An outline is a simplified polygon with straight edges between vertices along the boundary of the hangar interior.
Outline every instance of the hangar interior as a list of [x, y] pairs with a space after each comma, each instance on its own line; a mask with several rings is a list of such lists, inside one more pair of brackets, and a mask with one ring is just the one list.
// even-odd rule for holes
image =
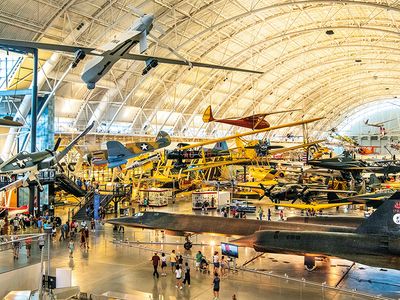
[[[229, 0], [3, 0], [0, 6], [0, 281], [8, 282], [0, 290], [0, 297], [15, 299], [23, 289], [31, 291], [26, 299], [46, 299], [55, 291], [83, 300], [85, 293], [104, 299], [258, 299], [267, 293], [274, 298], [341, 299], [396, 298], [398, 294], [400, 227], [399, 163], [396, 158], [400, 149], [399, 31], [400, 5], [395, 1], [353, 0], [301, 0], [297, 1]], [[170, 252], [174, 247], [191, 267], [193, 287], [175, 288], [175, 270], [170, 271]], [[46, 266], [45, 277], [17, 286], [5, 278], [17, 278], [19, 269], [34, 268]], [[235, 267], [213, 267], [215, 250], [221, 252], [226, 242], [237, 246], [239, 258], [227, 255]], [[168, 259], [167, 276], [152, 279], [151, 252], [166, 252]], [[200, 249], [213, 269], [207, 274], [197, 271], [195, 257]], [[74, 245], [75, 257], [69, 259], [70, 239]], [[221, 277], [221, 294], [215, 280], [215, 272]], [[105, 275], [95, 280], [97, 271]], [[44, 239], [47, 247], [38, 249]]]

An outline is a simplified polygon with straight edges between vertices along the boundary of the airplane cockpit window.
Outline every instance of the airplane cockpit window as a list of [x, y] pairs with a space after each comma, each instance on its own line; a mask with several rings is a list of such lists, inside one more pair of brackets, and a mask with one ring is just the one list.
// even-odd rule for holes
[[144, 214], [140, 212], [138, 213], [137, 213], [133, 216], [136, 217], [140, 217], [144, 215]]

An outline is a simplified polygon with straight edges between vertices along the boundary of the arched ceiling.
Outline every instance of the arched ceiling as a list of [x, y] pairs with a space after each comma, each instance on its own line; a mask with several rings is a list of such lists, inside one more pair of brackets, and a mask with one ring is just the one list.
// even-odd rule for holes
[[[83, 63], [68, 73], [56, 93], [56, 115], [61, 131], [76, 127], [81, 128], [93, 119], [98, 121], [97, 131], [144, 134], [164, 129], [177, 136], [219, 136], [238, 129], [215, 123], [203, 124], [201, 117], [206, 107], [211, 104], [216, 117], [243, 116], [256, 113], [295, 108], [303, 109], [289, 114], [271, 116], [268, 120], [273, 124], [320, 116], [327, 118], [308, 128], [316, 135], [338, 124], [359, 106], [378, 99], [391, 98], [400, 95], [399, 79], [400, 75], [400, 4], [396, 1], [347, 1], [319, 0], [299, 1], [225, 0], [203, 1], [158, 0], [146, 1], [122, 0], [90, 0], [86, 1], [54, 0], [29, 0], [25, 1], [5, 0], [0, 3], [0, 37], [91, 46], [98, 46], [109, 41], [113, 35], [126, 29], [138, 18], [130, 7], [136, 7], [147, 13], [154, 13], [158, 25], [163, 28], [163, 33], [152, 31], [159, 39], [150, 43], [149, 53], [161, 56], [175, 57], [165, 46], [173, 48], [189, 60], [222, 64], [265, 71], [262, 75], [199, 69], [188, 70], [185, 66], [160, 65], [145, 76], [141, 76], [142, 63], [121, 61], [99, 82], [95, 90], [89, 91], [80, 79]], [[51, 56], [41, 83], [40, 90], [51, 90], [67, 68], [73, 57], [58, 54]], [[285, 129], [281, 133], [300, 133], [299, 129]]]

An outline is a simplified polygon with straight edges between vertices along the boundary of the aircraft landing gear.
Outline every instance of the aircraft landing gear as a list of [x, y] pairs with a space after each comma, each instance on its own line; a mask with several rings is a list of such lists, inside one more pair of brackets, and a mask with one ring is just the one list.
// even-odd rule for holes
[[71, 65], [72, 68], [75, 68], [78, 64], [80, 61], [84, 59], [86, 55], [84, 51], [82, 50], [78, 50], [75, 52], [75, 56], [73, 61]]
[[146, 67], [143, 69], [142, 74], [142, 75], [146, 75], [151, 69], [157, 67], [158, 65], [158, 61], [154, 59], [148, 59], [150, 60], [146, 60]]
[[316, 269], [315, 257], [313, 256], [309, 256], [305, 255], [304, 258], [304, 266], [306, 270], [311, 272], [312, 271]]
[[193, 246], [192, 243], [189, 238], [190, 238], [190, 236], [186, 236], [184, 245], [184, 249], [186, 250], [190, 250], [192, 247]]
[[91, 90], [95, 88], [95, 83], [93, 83], [89, 82], [88, 84], [87, 82], [87, 87], [90, 91]]

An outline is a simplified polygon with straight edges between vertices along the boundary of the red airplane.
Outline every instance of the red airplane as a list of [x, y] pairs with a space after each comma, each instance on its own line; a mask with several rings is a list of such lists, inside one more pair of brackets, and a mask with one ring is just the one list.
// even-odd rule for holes
[[359, 154], [364, 155], [378, 154], [377, 150], [378, 146], [362, 146], [357, 149], [357, 150]]
[[256, 129], [264, 129], [270, 127], [270, 123], [265, 120], [265, 116], [269, 115], [297, 111], [301, 109], [296, 109], [266, 113], [252, 115], [247, 117], [237, 117], [221, 119], [215, 119], [212, 113], [211, 106], [208, 106], [203, 115], [203, 122], [207, 123], [210, 122], [216, 122], [248, 128], [255, 130]]

